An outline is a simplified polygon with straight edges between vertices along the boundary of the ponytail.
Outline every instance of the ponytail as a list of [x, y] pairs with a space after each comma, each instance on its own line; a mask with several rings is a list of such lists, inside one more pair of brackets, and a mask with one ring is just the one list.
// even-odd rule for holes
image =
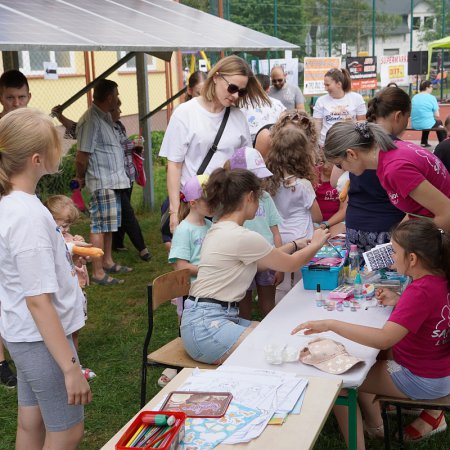
[[337, 83], [341, 83], [342, 89], [345, 93], [350, 92], [351, 90], [351, 78], [350, 74], [347, 69], [342, 69], [334, 68], [329, 70], [325, 73], [324, 77], [328, 77], [335, 81]]
[[411, 112], [411, 101], [407, 93], [398, 87], [387, 87], [383, 89], [374, 97], [369, 101], [366, 116], [368, 122], [376, 122], [378, 118], [386, 118], [394, 112], [400, 111], [401, 113], [406, 114]]
[[250, 192], [254, 192], [256, 198], [259, 198], [262, 192], [260, 179], [255, 174], [248, 170], [244, 169], [237, 169], [229, 170], [222, 168], [217, 168], [209, 177], [206, 187], [206, 199], [209, 209], [215, 213], [219, 218], [224, 215], [237, 211], [241, 206], [244, 196]]
[[347, 149], [352, 148], [357, 148], [366, 152], [372, 150], [375, 146], [379, 146], [381, 151], [388, 151], [396, 148], [395, 144], [383, 128], [375, 123], [367, 122], [357, 122], [356, 124], [351, 122], [338, 122], [331, 127], [326, 136], [324, 147], [324, 153], [327, 159], [332, 160], [338, 158], [345, 157]]
[[435, 223], [429, 219], [414, 219], [399, 224], [392, 232], [392, 239], [400, 245], [404, 249], [406, 253], [415, 253], [427, 269], [431, 272], [437, 274], [444, 274], [450, 286], [450, 234], [437, 227]]

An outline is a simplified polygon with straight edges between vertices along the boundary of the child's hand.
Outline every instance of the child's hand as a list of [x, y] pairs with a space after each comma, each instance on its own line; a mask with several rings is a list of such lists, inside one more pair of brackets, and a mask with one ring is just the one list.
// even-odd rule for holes
[[68, 404], [73, 405], [84, 405], [90, 403], [92, 400], [92, 393], [89, 385], [83, 374], [82, 374], [80, 366], [78, 364], [74, 364], [69, 371], [64, 374], [65, 380], [65, 384], [67, 392], [68, 398]]
[[[79, 235], [75, 235], [74, 237], [73, 235], [73, 241], [78, 242], [76, 243], [83, 242], [84, 244], [85, 240], [84, 237]], [[90, 245], [92, 245], [91, 243]]]
[[276, 271], [274, 277], [274, 286], [277, 286], [283, 282], [284, 278], [284, 272], [282, 272]]
[[330, 230], [326, 229], [319, 228], [315, 230], [313, 235], [311, 239], [311, 245], [315, 245], [319, 248], [321, 248], [324, 244], [330, 237], [331, 236], [329, 231]]
[[379, 304], [386, 306], [395, 306], [397, 303], [400, 296], [395, 292], [390, 289], [386, 288], [379, 288], [375, 290], [375, 295], [377, 299]]
[[330, 330], [330, 320], [320, 320], [318, 321], [311, 321], [300, 324], [291, 331], [291, 336], [305, 329], [304, 334], [307, 335], [318, 333], [325, 332]]

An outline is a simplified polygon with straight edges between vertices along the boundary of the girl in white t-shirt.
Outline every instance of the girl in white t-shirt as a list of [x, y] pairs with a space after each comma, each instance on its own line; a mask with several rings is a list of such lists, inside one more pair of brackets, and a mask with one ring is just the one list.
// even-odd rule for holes
[[351, 91], [351, 80], [349, 72], [345, 69], [339, 69], [335, 68], [329, 70], [324, 77], [324, 88], [329, 93], [319, 98], [314, 106], [313, 117], [315, 120], [318, 131], [320, 133], [319, 144], [324, 145], [326, 135], [331, 126], [338, 122], [349, 121], [357, 121], [366, 119], [366, 113], [367, 109], [363, 97], [359, 94]]
[[1, 297], [0, 332], [17, 368], [18, 388], [18, 424], [16, 448], [42, 448], [45, 442], [46, 448], [76, 449], [82, 438], [84, 429], [83, 406], [91, 401], [92, 395], [88, 383], [80, 370], [77, 354], [70, 335], [84, 325], [82, 302], [83, 296], [71, 258], [62, 235], [49, 211], [44, 207], [35, 194], [36, 185], [42, 176], [57, 172], [62, 154], [60, 140], [50, 117], [36, 110], [22, 108], [9, 113], [0, 120], [0, 281]]
[[[318, 204], [313, 186], [316, 177], [314, 165], [314, 153], [310, 146], [308, 137], [305, 132], [295, 125], [286, 125], [272, 135], [272, 148], [267, 159], [267, 167], [274, 175], [266, 181], [266, 189], [273, 197], [276, 207], [282, 218], [282, 222], [279, 226], [281, 237], [283, 244], [298, 238], [311, 238], [314, 230], [313, 222], [321, 223], [322, 215]], [[280, 301], [284, 296], [301, 278], [301, 273], [285, 274], [284, 281], [277, 286], [276, 303]]]
[[261, 180], [249, 170], [241, 169], [228, 170], [218, 168], [210, 175], [206, 188], [206, 199], [210, 210], [215, 212], [217, 219], [208, 232], [203, 242], [196, 280], [192, 283], [189, 296], [185, 303], [180, 329], [182, 341], [187, 352], [195, 360], [211, 364], [221, 364], [258, 323], [239, 318], [239, 303], [244, 297], [247, 290], [257, 271], [269, 269], [286, 272], [296, 271], [310, 260], [329, 236], [328, 230], [319, 229], [315, 232], [308, 246], [306, 239], [292, 241], [276, 249], [260, 234], [242, 227], [245, 221], [253, 219], [259, 207], [259, 198], [262, 194]]

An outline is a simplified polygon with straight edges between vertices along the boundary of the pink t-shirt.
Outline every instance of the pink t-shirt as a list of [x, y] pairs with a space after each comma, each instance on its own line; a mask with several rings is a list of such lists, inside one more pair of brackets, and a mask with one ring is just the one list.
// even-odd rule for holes
[[433, 217], [432, 213], [421, 205], [412, 199], [409, 194], [424, 181], [427, 181], [450, 198], [450, 177], [446, 168], [442, 162], [430, 152], [412, 143], [404, 141], [395, 141], [397, 148], [386, 152], [380, 150], [377, 172], [376, 172], [381, 184], [386, 191], [392, 204], [405, 213], [410, 213], [428, 217]]
[[323, 216], [323, 220], [328, 220], [332, 216], [339, 210], [340, 202], [339, 197], [339, 193], [336, 188], [332, 187], [329, 181], [325, 181], [318, 184], [315, 188], [316, 198]]
[[427, 275], [419, 279], [415, 280], [409, 285], [401, 296], [393, 312], [388, 320], [406, 328], [410, 331], [403, 339], [393, 346], [393, 355], [396, 362], [405, 367], [418, 376], [429, 378], [439, 378], [450, 376], [450, 296], [446, 278], [433, 275]]

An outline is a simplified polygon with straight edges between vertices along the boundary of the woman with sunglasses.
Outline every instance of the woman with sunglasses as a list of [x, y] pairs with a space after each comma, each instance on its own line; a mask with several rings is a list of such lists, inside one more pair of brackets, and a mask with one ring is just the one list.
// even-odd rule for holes
[[392, 204], [412, 218], [421, 217], [428, 217], [434, 221], [437, 226], [448, 232], [450, 231], [450, 175], [441, 161], [430, 152], [421, 148], [416, 145], [399, 140], [394, 142], [380, 125], [368, 122], [361, 122], [356, 124], [348, 123], [337, 123], [328, 132], [324, 149], [325, 156], [336, 165], [358, 176], [364, 173], [368, 169], [375, 170], [381, 184], [387, 193]]
[[324, 83], [325, 89], [328, 93], [317, 100], [314, 107], [313, 115], [319, 134], [320, 132], [319, 144], [323, 146], [327, 132], [335, 122], [365, 120], [366, 106], [363, 97], [359, 94], [351, 91], [351, 80], [349, 72], [345, 69], [338, 69], [334, 68], [329, 70], [324, 77]]
[[222, 167], [225, 161], [231, 157], [235, 149], [251, 145], [250, 133], [246, 119], [238, 107], [246, 105], [270, 104], [270, 100], [255, 77], [248, 64], [238, 56], [233, 55], [222, 59], [210, 70], [202, 91], [202, 95], [187, 102], [176, 108], [168, 125], [161, 148], [160, 155], [168, 159], [167, 184], [169, 198], [170, 228], [172, 234], [178, 224], [179, 192], [187, 180], [194, 177], [213, 143], [225, 113], [227, 107], [231, 108], [229, 117], [218, 145], [218, 148], [205, 170], [206, 175], [210, 173], [216, 168]]

